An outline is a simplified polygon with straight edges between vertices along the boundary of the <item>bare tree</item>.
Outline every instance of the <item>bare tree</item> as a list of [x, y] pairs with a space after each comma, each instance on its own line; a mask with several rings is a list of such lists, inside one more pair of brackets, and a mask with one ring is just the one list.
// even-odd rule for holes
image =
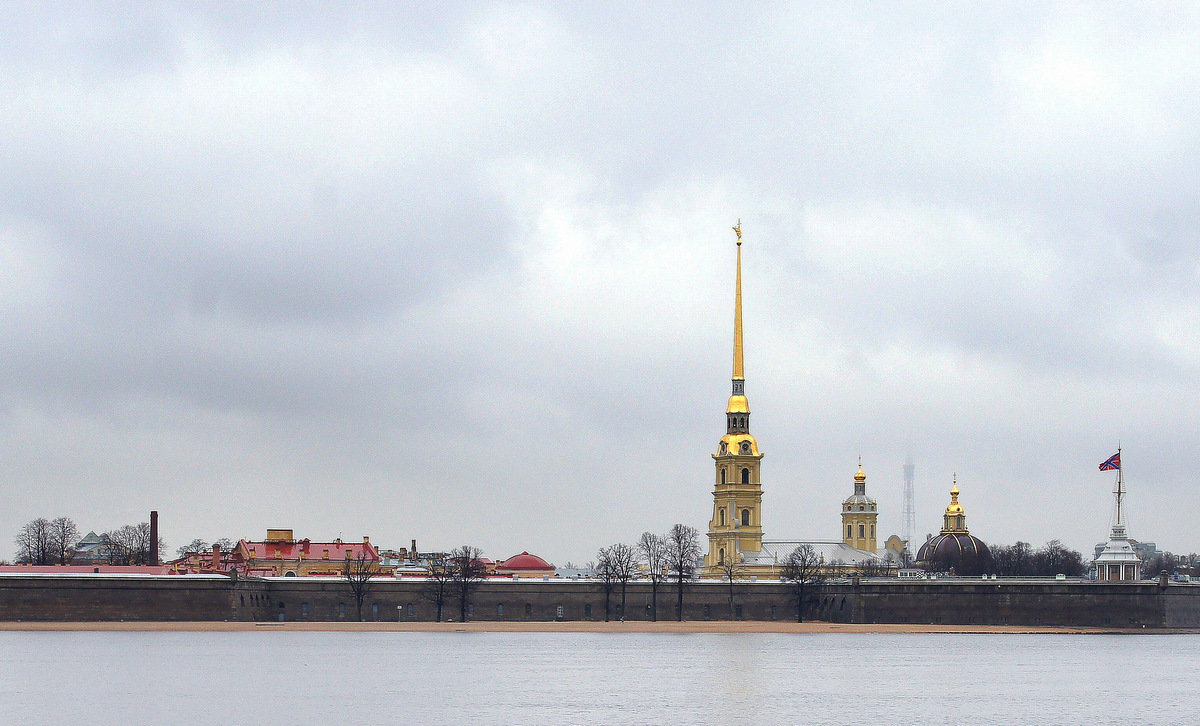
[[652, 589], [651, 619], [657, 622], [657, 592], [659, 583], [663, 579], [666, 567], [666, 542], [664, 538], [647, 531], [642, 534], [638, 542], [637, 547], [641, 560], [646, 566]]
[[610, 607], [611, 595], [616, 583], [615, 571], [610, 553], [609, 548], [603, 547], [598, 550], [596, 562], [592, 565], [592, 569], [601, 582], [604, 594], [604, 612], [605, 622], [610, 621]]
[[701, 555], [698, 532], [694, 527], [676, 523], [668, 532], [666, 539], [666, 565], [677, 586], [677, 619], [683, 621], [684, 583], [694, 578], [697, 561]]
[[436, 609], [436, 621], [440, 622], [443, 617], [443, 610], [451, 585], [454, 580], [454, 566], [444, 554], [437, 553], [430, 556], [426, 576], [426, 581], [422, 593], [423, 597], [433, 603]]
[[637, 567], [637, 560], [634, 548], [626, 544], [618, 543], [608, 547], [608, 557], [614, 578], [621, 588], [621, 599], [620, 616], [623, 621], [626, 615], [626, 596], [627, 584], [634, 575]]
[[[150, 526], [148, 522], [143, 522], [137, 525], [125, 525], [106, 533], [109, 543], [107, 552], [109, 565], [144, 565], [150, 562], [151, 547]], [[159, 551], [165, 551], [165, 543], [160, 536], [158, 545]]]
[[470, 609], [473, 592], [486, 575], [486, 570], [481, 558], [482, 553], [480, 548], [468, 545], [464, 545], [451, 551], [449, 557], [452, 567], [452, 582], [454, 594], [459, 603], [460, 617], [460, 622], [466, 622]]
[[[204, 540], [198, 538], [185, 545], [178, 548], [177, 553], [179, 557], [185, 557], [192, 554], [196, 554], [211, 550], [211, 546]], [[222, 546], [222, 550], [226, 549]]]
[[745, 570], [740, 553], [735, 552], [725, 557], [718, 565], [727, 584], [729, 607], [729, 616], [731, 620], [736, 618], [735, 595], [736, 582], [744, 578]]
[[783, 580], [790, 582], [796, 607], [797, 622], [802, 622], [812, 591], [824, 583], [825, 571], [819, 555], [812, 546], [807, 544], [796, 547], [785, 559], [781, 576]]
[[60, 516], [51, 521], [49, 527], [49, 542], [52, 556], [57, 564], [68, 565], [74, 556], [76, 543], [80, 540], [79, 530], [72, 519]]
[[859, 565], [860, 574], [865, 577], [885, 577], [890, 575], [893, 569], [892, 565], [888, 559], [882, 558], [867, 558], [861, 561]]
[[46, 565], [54, 563], [54, 555], [52, 543], [51, 524], [49, 520], [40, 517], [25, 524], [14, 539], [17, 546], [17, 562], [22, 564], [41, 565]]
[[346, 559], [344, 566], [342, 576], [347, 583], [356, 602], [358, 622], [362, 622], [362, 610], [363, 602], [370, 592], [371, 578], [381, 573], [377, 562], [367, 554], [366, 547], [356, 557]]

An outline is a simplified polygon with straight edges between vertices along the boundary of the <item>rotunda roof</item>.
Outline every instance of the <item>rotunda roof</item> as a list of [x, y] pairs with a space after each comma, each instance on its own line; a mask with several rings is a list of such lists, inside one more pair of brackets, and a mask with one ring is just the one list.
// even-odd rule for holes
[[553, 566], [540, 557], [524, 551], [522, 553], [513, 556], [498, 565], [498, 569], [511, 570], [554, 570]]

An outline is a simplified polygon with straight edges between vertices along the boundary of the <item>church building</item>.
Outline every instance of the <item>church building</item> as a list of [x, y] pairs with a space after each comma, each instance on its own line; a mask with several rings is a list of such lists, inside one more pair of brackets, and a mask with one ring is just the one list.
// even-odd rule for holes
[[731, 391], [726, 410], [726, 431], [712, 457], [715, 465], [712, 515], [707, 532], [708, 548], [699, 574], [703, 578], [778, 578], [787, 557], [797, 546], [810, 545], [832, 570], [847, 573], [860, 572], [870, 566], [883, 566], [886, 561], [875, 552], [877, 508], [875, 501], [865, 495], [865, 476], [860, 465], [855, 478], [855, 493], [843, 503], [842, 512], [844, 539], [818, 540], [764, 540], [761, 473], [762, 455], [756, 439], [750, 432], [750, 408], [745, 389], [741, 268], [742, 232], [739, 224], [734, 230], [737, 235], [733, 366]]

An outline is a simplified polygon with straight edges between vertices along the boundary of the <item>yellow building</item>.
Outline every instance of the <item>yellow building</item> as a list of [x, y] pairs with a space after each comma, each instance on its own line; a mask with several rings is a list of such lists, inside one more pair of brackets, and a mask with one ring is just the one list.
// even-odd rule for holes
[[709, 548], [701, 572], [701, 577], [720, 577], [723, 573], [722, 564], [726, 562], [739, 563], [745, 561], [747, 555], [756, 556], [762, 551], [762, 540], [760, 467], [763, 456], [758, 449], [757, 441], [749, 432], [750, 409], [745, 392], [742, 321], [741, 268], [742, 235], [740, 225], [733, 230], [737, 233], [737, 254], [735, 286], [735, 306], [732, 390], [726, 410], [727, 433], [719, 441], [717, 453], [713, 455], [715, 470], [713, 497], [713, 512], [708, 531]]
[[858, 470], [854, 477], [854, 493], [842, 502], [842, 523], [843, 541], [851, 547], [873, 553], [877, 551], [876, 527], [878, 514], [876, 501], [866, 495], [865, 488], [866, 475], [863, 471], [860, 457]]
[[[845, 574], [859, 572], [884, 561], [875, 551], [876, 502], [865, 497], [865, 474], [860, 481], [856, 476], [856, 493], [862, 493], [864, 507], [861, 513], [853, 507], [852, 537], [845, 540], [764, 540], [762, 522], [761, 453], [755, 438], [750, 432], [750, 407], [745, 392], [741, 268], [742, 233], [739, 224], [735, 229], [737, 242], [732, 390], [726, 410], [726, 433], [720, 440], [713, 458], [715, 464], [712, 514], [707, 533], [709, 547], [699, 574], [702, 578], [771, 579], [779, 577], [789, 554], [798, 547], [811, 546], [832, 573]], [[862, 540], [857, 537], [859, 521], [864, 525]], [[870, 512], [864, 509], [869, 500]]]

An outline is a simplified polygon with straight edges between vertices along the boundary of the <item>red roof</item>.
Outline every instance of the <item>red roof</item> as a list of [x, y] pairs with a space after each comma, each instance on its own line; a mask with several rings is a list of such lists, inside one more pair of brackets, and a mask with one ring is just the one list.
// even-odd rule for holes
[[293, 542], [279, 541], [254, 541], [240, 540], [236, 551], [246, 558], [253, 557], [254, 561], [273, 560], [299, 560], [302, 554], [304, 560], [318, 560], [343, 561], [347, 559], [356, 559], [364, 553], [367, 561], [379, 562], [379, 554], [370, 542], [311, 542], [307, 539]]
[[517, 555], [512, 556], [503, 562], [497, 565], [497, 570], [536, 571], [554, 571], [554, 567], [538, 556], [525, 551]]
[[162, 575], [171, 574], [169, 566], [118, 566], [101, 564], [103, 565], [64, 565], [40, 566], [22, 565], [0, 566], [0, 573], [23, 574], [93, 574], [97, 572], [104, 574], [123, 574]]

